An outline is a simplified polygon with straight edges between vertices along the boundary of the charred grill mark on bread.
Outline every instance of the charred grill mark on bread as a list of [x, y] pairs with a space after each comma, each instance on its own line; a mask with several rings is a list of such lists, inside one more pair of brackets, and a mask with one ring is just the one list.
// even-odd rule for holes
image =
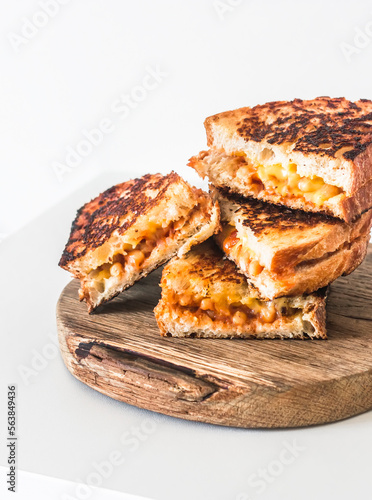
[[112, 187], [82, 207], [78, 212], [72, 227], [70, 237], [60, 260], [60, 266], [71, 272], [74, 276], [80, 279], [79, 298], [87, 302], [88, 311], [92, 312], [101, 304], [109, 300], [170, 259], [176, 254], [181, 255], [186, 252], [194, 245], [206, 239], [219, 230], [219, 206], [207, 193], [191, 186], [178, 175], [173, 172], [165, 176], [158, 174], [151, 174]]
[[[69, 262], [84, 256], [87, 252], [100, 246], [117, 230], [121, 235], [132, 226], [140, 216], [152, 207], [160, 203], [169, 185], [179, 180], [179, 175], [173, 172], [166, 176], [159, 174], [148, 174], [141, 178], [137, 178], [117, 185], [108, 189], [79, 209], [72, 225], [70, 237], [59, 263], [62, 268]], [[147, 195], [149, 191], [158, 191], [156, 196], [152, 198]], [[127, 216], [122, 223], [123, 215]]]
[[[216, 281], [234, 283], [243, 286], [247, 286], [251, 289], [255, 296], [259, 296], [257, 289], [252, 284], [248, 283], [244, 275], [240, 273], [232, 262], [226, 259], [221, 259], [222, 255], [212, 243], [208, 242], [205, 247], [207, 249], [202, 258], [193, 260], [193, 264], [188, 271], [188, 275], [192, 278], [201, 280], [208, 276], [204, 286], [208, 287], [208, 283], [212, 283]], [[212, 245], [214, 251], [209, 251], [209, 245]], [[187, 255], [191, 258], [191, 253]], [[184, 258], [187, 260], [187, 256]]]
[[364, 99], [355, 103], [342, 98], [321, 97], [310, 101], [298, 99], [289, 102], [281, 101], [272, 102], [246, 109], [244, 118], [236, 123], [237, 132], [245, 139], [259, 142], [266, 140], [269, 144], [296, 143], [294, 150], [304, 153], [313, 153], [323, 156], [336, 157], [337, 153], [346, 148], [341, 154], [345, 159], [353, 160], [372, 143], [372, 102]]
[[322, 214], [315, 214], [299, 210], [295, 210], [287, 207], [274, 205], [251, 197], [247, 198], [232, 192], [226, 188], [214, 188], [221, 196], [228, 197], [230, 201], [239, 205], [238, 209], [241, 216], [243, 225], [250, 228], [252, 232], [258, 235], [274, 229], [291, 229], [295, 228], [300, 230], [314, 227], [322, 223], [334, 225], [341, 224], [338, 219]]
[[343, 98], [320, 97], [310, 100], [276, 101], [251, 108], [247, 107], [221, 113], [209, 117], [204, 121], [209, 151], [203, 151], [190, 159], [189, 164], [204, 179], [207, 175], [213, 186], [226, 187], [239, 194], [305, 211], [322, 213], [350, 222], [372, 206], [372, 101], [366, 100], [351, 102]]

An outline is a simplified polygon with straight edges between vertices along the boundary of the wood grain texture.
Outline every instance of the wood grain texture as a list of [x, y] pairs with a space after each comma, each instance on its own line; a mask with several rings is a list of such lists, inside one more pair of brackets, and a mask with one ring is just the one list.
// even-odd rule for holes
[[106, 395], [139, 407], [186, 419], [224, 425], [252, 428], [292, 427], [318, 424], [335, 421], [364, 412], [372, 408], [372, 244], [365, 261], [351, 276], [338, 279], [332, 286], [328, 304], [328, 341], [184, 339], [161, 337], [152, 312], [160, 297], [160, 271], [155, 272], [91, 315], [87, 314], [86, 305], [78, 301], [78, 281], [73, 281], [68, 284], [62, 293], [57, 306], [57, 320], [61, 353], [70, 372], [83, 382]]

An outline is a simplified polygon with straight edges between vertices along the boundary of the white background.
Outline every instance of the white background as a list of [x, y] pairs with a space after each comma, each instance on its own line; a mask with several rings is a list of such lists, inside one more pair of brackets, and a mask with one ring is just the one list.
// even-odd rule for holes
[[[197, 184], [196, 174], [185, 166], [189, 157], [205, 147], [203, 121], [206, 116], [229, 109], [279, 99], [312, 98], [318, 95], [345, 96], [351, 99], [372, 98], [372, 4], [367, 1], [335, 1], [181, 0], [65, 0], [54, 17], [47, 17], [45, 26], [33, 29], [25, 28], [29, 23], [45, 24], [40, 3], [54, 0], [3, 1], [0, 22], [1, 39], [0, 50], [2, 76], [0, 80], [1, 136], [0, 234], [11, 233], [101, 172], [120, 170], [123, 179], [145, 172], [176, 170]], [[96, 128], [105, 117], [112, 121], [114, 128], [75, 169], [58, 179], [52, 167], [54, 162], [64, 162], [67, 147], [75, 148], [84, 137], [82, 130]], [[167, 76], [126, 116], [112, 111], [112, 106], [122, 95], [129, 94], [144, 80], [148, 66], [160, 68]], [[354, 38], [369, 23], [370, 36]], [[341, 45], [355, 46], [348, 60]], [[33, 37], [27, 39], [24, 32]]]
[[[186, 166], [188, 158], [206, 147], [203, 121], [206, 116], [229, 109], [279, 99], [312, 98], [318, 95], [344, 96], [351, 99], [372, 98], [372, 6], [370, 2], [348, 1], [168, 0], [65, 0], [52, 16], [39, 15], [47, 1], [1, 1], [0, 23], [1, 40], [0, 117], [0, 196], [1, 314], [7, 348], [2, 347], [2, 389], [13, 379], [19, 384], [20, 431], [20, 465], [26, 471], [72, 481], [80, 480], [118, 445], [126, 457], [126, 464], [103, 482], [106, 488], [162, 499], [225, 500], [331, 498], [369, 498], [372, 486], [369, 478], [372, 418], [370, 413], [333, 425], [297, 431], [244, 431], [189, 423], [165, 417], [156, 417], [156, 429], [135, 453], [117, 444], [121, 435], [155, 415], [107, 399], [82, 386], [68, 374], [59, 357], [52, 358], [28, 386], [20, 377], [17, 367], [27, 364], [55, 338], [54, 305], [68, 276], [56, 267], [75, 210], [88, 198], [115, 182], [150, 172], [175, 170], [196, 185], [201, 183], [194, 172]], [[295, 438], [304, 450], [261, 493], [247, 481], [249, 476], [275, 462], [285, 446]], [[111, 129], [75, 167], [57, 175], [56, 162], [66, 164], [67, 148], [77, 149], [86, 132], [101, 126], [103, 120]], [[137, 89], [156, 68], [162, 75], [154, 87], [144, 93]], [[34, 497], [28, 475], [23, 478], [19, 494], [26, 498], [41, 498], [42, 486]], [[128, 95], [141, 96], [126, 115], [118, 105]], [[67, 494], [76, 491], [56, 480], [53, 487]], [[5, 489], [1, 475], [0, 498]]]

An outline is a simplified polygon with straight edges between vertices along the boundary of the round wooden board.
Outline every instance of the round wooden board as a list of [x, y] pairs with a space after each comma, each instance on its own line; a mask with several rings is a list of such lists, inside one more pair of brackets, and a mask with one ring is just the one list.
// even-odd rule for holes
[[87, 314], [86, 305], [78, 300], [78, 281], [73, 281], [68, 284], [62, 293], [57, 306], [57, 320], [62, 356], [70, 372], [81, 381], [108, 396], [133, 405], [180, 418], [217, 424], [250, 428], [294, 427], [337, 421], [372, 409], [372, 245], [370, 245], [367, 259], [354, 273], [335, 282], [332, 286], [328, 304], [328, 341], [183, 339], [161, 337], [152, 311], [160, 296], [159, 280], [161, 271], [154, 272], [92, 315]]

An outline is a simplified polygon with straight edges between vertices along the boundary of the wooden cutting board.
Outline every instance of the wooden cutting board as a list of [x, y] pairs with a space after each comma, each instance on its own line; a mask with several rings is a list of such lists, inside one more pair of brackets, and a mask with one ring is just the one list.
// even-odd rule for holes
[[181, 339], [161, 337], [152, 311], [160, 296], [159, 280], [161, 271], [154, 272], [92, 315], [87, 314], [86, 305], [78, 300], [78, 281], [71, 281], [63, 291], [57, 305], [57, 319], [61, 352], [66, 365], [72, 374], [87, 385], [113, 398], [133, 405], [180, 418], [217, 424], [250, 428], [295, 427], [331, 422], [362, 413], [372, 408], [372, 244], [367, 259], [354, 273], [335, 282], [332, 286], [328, 304], [328, 341]]

